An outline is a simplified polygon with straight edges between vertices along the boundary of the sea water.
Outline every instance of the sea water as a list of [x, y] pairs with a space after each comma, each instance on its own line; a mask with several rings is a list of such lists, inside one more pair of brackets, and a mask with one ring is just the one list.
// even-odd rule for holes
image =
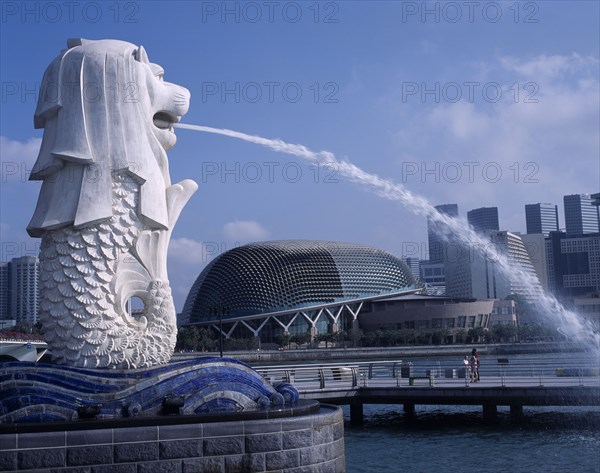
[[524, 407], [522, 419], [514, 420], [508, 408], [498, 407], [498, 417], [495, 423], [484, 421], [480, 407], [472, 406], [416, 406], [416, 416], [411, 419], [403, 414], [401, 406], [389, 405], [364, 405], [364, 427], [354, 427], [349, 424], [349, 409], [344, 407], [346, 419], [345, 432], [346, 473], [381, 473], [385, 472], [442, 473], [600, 473], [600, 408], [578, 407]]

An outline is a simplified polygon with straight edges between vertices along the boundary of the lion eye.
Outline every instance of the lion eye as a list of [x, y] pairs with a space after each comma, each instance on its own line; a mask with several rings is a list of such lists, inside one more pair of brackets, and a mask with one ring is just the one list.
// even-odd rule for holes
[[164, 80], [163, 75], [164, 77], [164, 69], [158, 65], [156, 64], [151, 63], [150, 66], [151, 71], [156, 78], [160, 81]]

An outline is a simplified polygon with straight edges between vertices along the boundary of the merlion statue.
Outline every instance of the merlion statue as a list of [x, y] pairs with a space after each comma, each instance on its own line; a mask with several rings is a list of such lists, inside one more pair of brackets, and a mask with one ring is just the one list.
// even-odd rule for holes
[[[143, 47], [116, 40], [86, 41], [68, 40], [68, 47], [49, 66], [44, 75], [34, 119], [35, 128], [45, 128], [40, 152], [29, 179], [42, 181], [38, 202], [28, 229], [30, 236], [42, 238], [40, 254], [40, 321], [53, 356], [59, 363], [82, 367], [140, 368], [168, 362], [174, 350], [177, 332], [175, 311], [167, 274], [166, 255], [172, 229], [183, 207], [198, 187], [191, 179], [171, 185], [166, 153], [177, 141], [171, 125], [188, 111], [190, 94], [185, 88], [163, 81], [163, 68], [150, 62]], [[127, 309], [127, 302], [137, 296], [145, 303], [142, 313], [134, 316]]]

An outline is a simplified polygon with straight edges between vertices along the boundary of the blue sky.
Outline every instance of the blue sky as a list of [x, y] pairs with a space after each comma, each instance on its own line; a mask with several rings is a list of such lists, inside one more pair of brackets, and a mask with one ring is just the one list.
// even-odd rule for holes
[[[184, 123], [222, 127], [304, 145], [316, 151], [328, 150], [368, 171], [402, 183], [434, 204], [458, 202], [460, 215], [480, 206], [498, 206], [502, 230], [525, 231], [524, 204], [542, 202], [558, 203], [563, 227], [562, 198], [565, 194], [600, 191], [599, 3], [594, 1], [484, 2], [147, 2], [58, 2], [2, 2], [0, 72], [2, 89], [0, 123], [2, 171], [0, 196], [2, 259], [36, 252], [38, 241], [29, 239], [24, 231], [34, 209], [39, 185], [25, 179], [34, 160], [43, 130], [33, 130], [36, 90], [47, 65], [66, 45], [66, 38], [121, 39], [145, 46], [151, 60], [165, 67], [165, 80], [187, 87], [193, 96]], [[178, 144], [169, 153], [172, 180], [193, 179], [201, 186], [185, 209], [173, 234], [169, 264], [171, 283], [179, 310], [195, 277], [213, 256], [240, 243], [269, 239], [327, 239], [371, 244], [401, 256], [427, 257], [426, 221], [391, 201], [385, 201], [336, 175], [335, 169], [310, 167], [295, 158], [229, 138], [178, 129]]]

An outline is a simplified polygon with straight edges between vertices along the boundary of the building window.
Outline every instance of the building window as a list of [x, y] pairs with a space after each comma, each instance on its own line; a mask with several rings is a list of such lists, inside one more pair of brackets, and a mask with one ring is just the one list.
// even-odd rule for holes
[[419, 320], [417, 323], [417, 328], [420, 330], [428, 329], [429, 327], [429, 321], [427, 320]]
[[459, 316], [458, 319], [458, 325], [457, 323], [458, 328], [465, 328], [466, 324], [466, 316]]
[[476, 317], [474, 316], [469, 316], [468, 319], [468, 323], [467, 327], [470, 328], [474, 328], [475, 324], [475, 321]]
[[445, 328], [454, 328], [455, 324], [455, 318], [446, 318], [448, 319], [444, 319]]
[[434, 318], [432, 321], [432, 328], [442, 328], [443, 324], [443, 319], [441, 318]]

